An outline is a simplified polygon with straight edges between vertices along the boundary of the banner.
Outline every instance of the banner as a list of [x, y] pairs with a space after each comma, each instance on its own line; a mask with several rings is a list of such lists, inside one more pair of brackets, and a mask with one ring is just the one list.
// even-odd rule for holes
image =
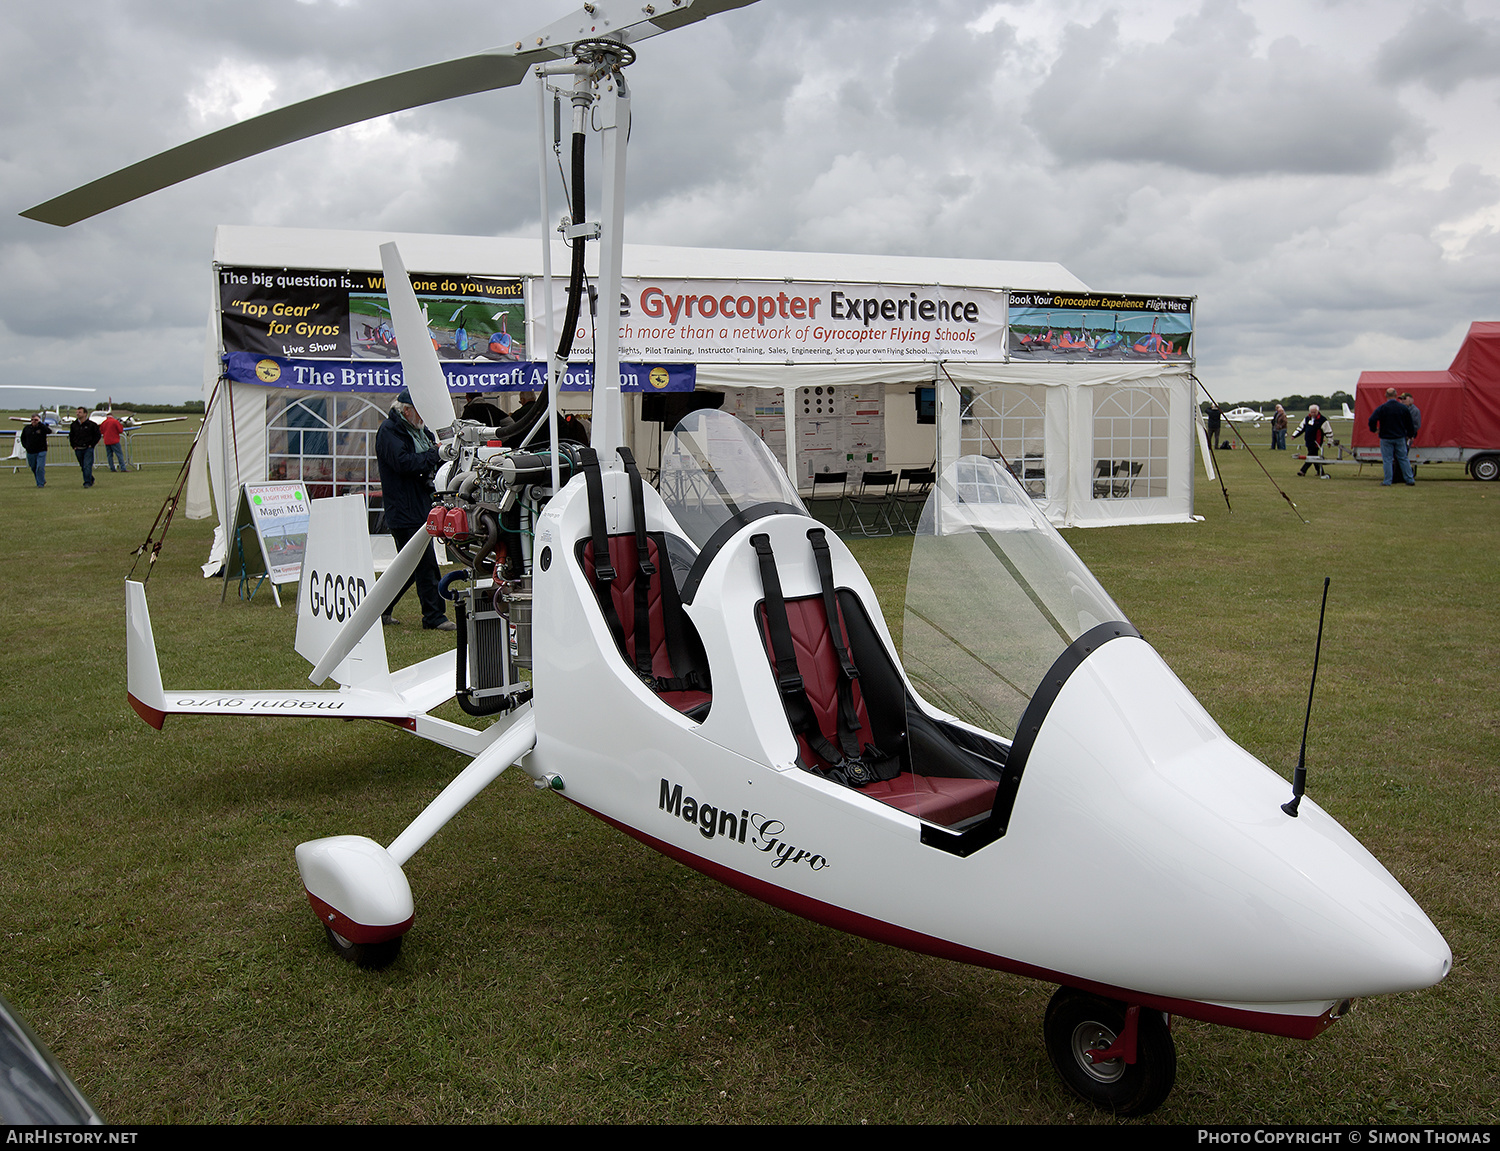
[[[620, 356], [634, 360], [656, 359], [720, 363], [898, 361], [909, 358], [998, 360], [1003, 358], [1004, 294], [1000, 291], [920, 285], [724, 280], [677, 280], [629, 278], [622, 281]], [[597, 320], [597, 301], [591, 298], [574, 333], [574, 354], [591, 354]], [[554, 323], [561, 323], [566, 307], [566, 283], [554, 283]]]
[[[365, 361], [311, 360], [234, 352], [224, 355], [227, 376], [232, 382], [322, 392], [396, 393], [406, 386], [400, 362], [377, 366]], [[546, 389], [547, 367], [546, 362], [492, 363], [453, 362], [441, 365], [450, 392], [459, 395], [470, 392], [540, 392]], [[621, 389], [627, 392], [691, 392], [696, 384], [696, 368], [693, 364], [621, 363], [620, 372]], [[563, 376], [562, 391], [588, 391], [593, 387], [593, 364], [571, 362]]]
[[[390, 320], [382, 273], [335, 270], [218, 267], [221, 329], [225, 351], [293, 358], [392, 360], [400, 356]], [[409, 277], [428, 321], [428, 335], [442, 360], [513, 361], [524, 360], [525, 305], [522, 280], [454, 274], [409, 273]]]
[[1009, 297], [1007, 350], [1011, 358], [1053, 361], [1086, 359], [1115, 361], [1148, 360], [1187, 361], [1192, 356], [1193, 304], [1192, 298], [1088, 293], [1067, 293], [1012, 290]]

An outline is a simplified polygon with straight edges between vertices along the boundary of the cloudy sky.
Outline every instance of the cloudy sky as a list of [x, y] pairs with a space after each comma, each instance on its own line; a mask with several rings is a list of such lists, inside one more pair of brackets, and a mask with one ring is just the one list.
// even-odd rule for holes
[[[1093, 288], [1198, 295], [1198, 374], [1224, 401], [1351, 388], [1362, 368], [1446, 368], [1470, 320], [1500, 318], [1500, 7], [1492, 0], [957, 0], [765, 1], [644, 44], [631, 76], [635, 92], [627, 239], [645, 243], [1058, 261]], [[95, 0], [87, 4], [6, 4], [0, 12], [0, 194], [0, 382], [40, 388], [5, 394], [4, 404], [59, 398], [48, 386], [94, 386], [115, 396], [176, 402], [198, 397], [213, 225], [226, 223], [535, 236], [534, 104], [528, 90], [484, 94], [358, 126], [216, 172], [61, 231], [14, 213], [98, 176], [239, 119], [348, 84], [508, 42], [578, 8], [577, 0], [255, 0]]]

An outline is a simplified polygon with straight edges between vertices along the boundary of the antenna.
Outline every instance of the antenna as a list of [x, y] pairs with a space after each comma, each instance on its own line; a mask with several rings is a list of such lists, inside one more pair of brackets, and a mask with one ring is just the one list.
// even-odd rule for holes
[[1329, 577], [1325, 577], [1312, 676], [1299, 758], [1293, 777], [1293, 795], [1290, 801], [1282, 805], [1282, 810], [1293, 818], [1297, 817], [1300, 800], [1305, 792], [1306, 771], [1305, 758], [1310, 716], [1320, 654], [1326, 605], [1330, 581]]

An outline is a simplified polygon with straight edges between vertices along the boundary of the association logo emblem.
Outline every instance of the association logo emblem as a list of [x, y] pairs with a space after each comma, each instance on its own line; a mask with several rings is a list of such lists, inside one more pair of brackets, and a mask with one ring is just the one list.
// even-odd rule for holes
[[256, 364], [256, 375], [262, 382], [271, 383], [278, 381], [282, 372], [280, 366], [274, 359], [263, 359]]
[[669, 383], [669, 373], [665, 367], [657, 366], [652, 368], [649, 373], [649, 381], [653, 388], [660, 390], [666, 389]]

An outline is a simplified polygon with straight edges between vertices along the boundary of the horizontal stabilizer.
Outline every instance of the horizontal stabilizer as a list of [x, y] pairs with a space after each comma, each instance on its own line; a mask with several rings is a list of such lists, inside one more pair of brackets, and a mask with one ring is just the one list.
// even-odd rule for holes
[[[344, 719], [368, 718], [396, 722], [414, 731], [429, 710], [453, 696], [455, 682], [452, 655], [437, 656], [388, 677], [381, 668], [385, 686], [380, 689], [347, 686], [336, 690], [262, 690], [208, 689], [188, 691], [164, 691], [143, 584], [126, 581], [128, 702], [146, 723], [160, 730], [167, 715], [220, 715], [289, 716]], [[400, 688], [391, 686], [393, 677]]]

